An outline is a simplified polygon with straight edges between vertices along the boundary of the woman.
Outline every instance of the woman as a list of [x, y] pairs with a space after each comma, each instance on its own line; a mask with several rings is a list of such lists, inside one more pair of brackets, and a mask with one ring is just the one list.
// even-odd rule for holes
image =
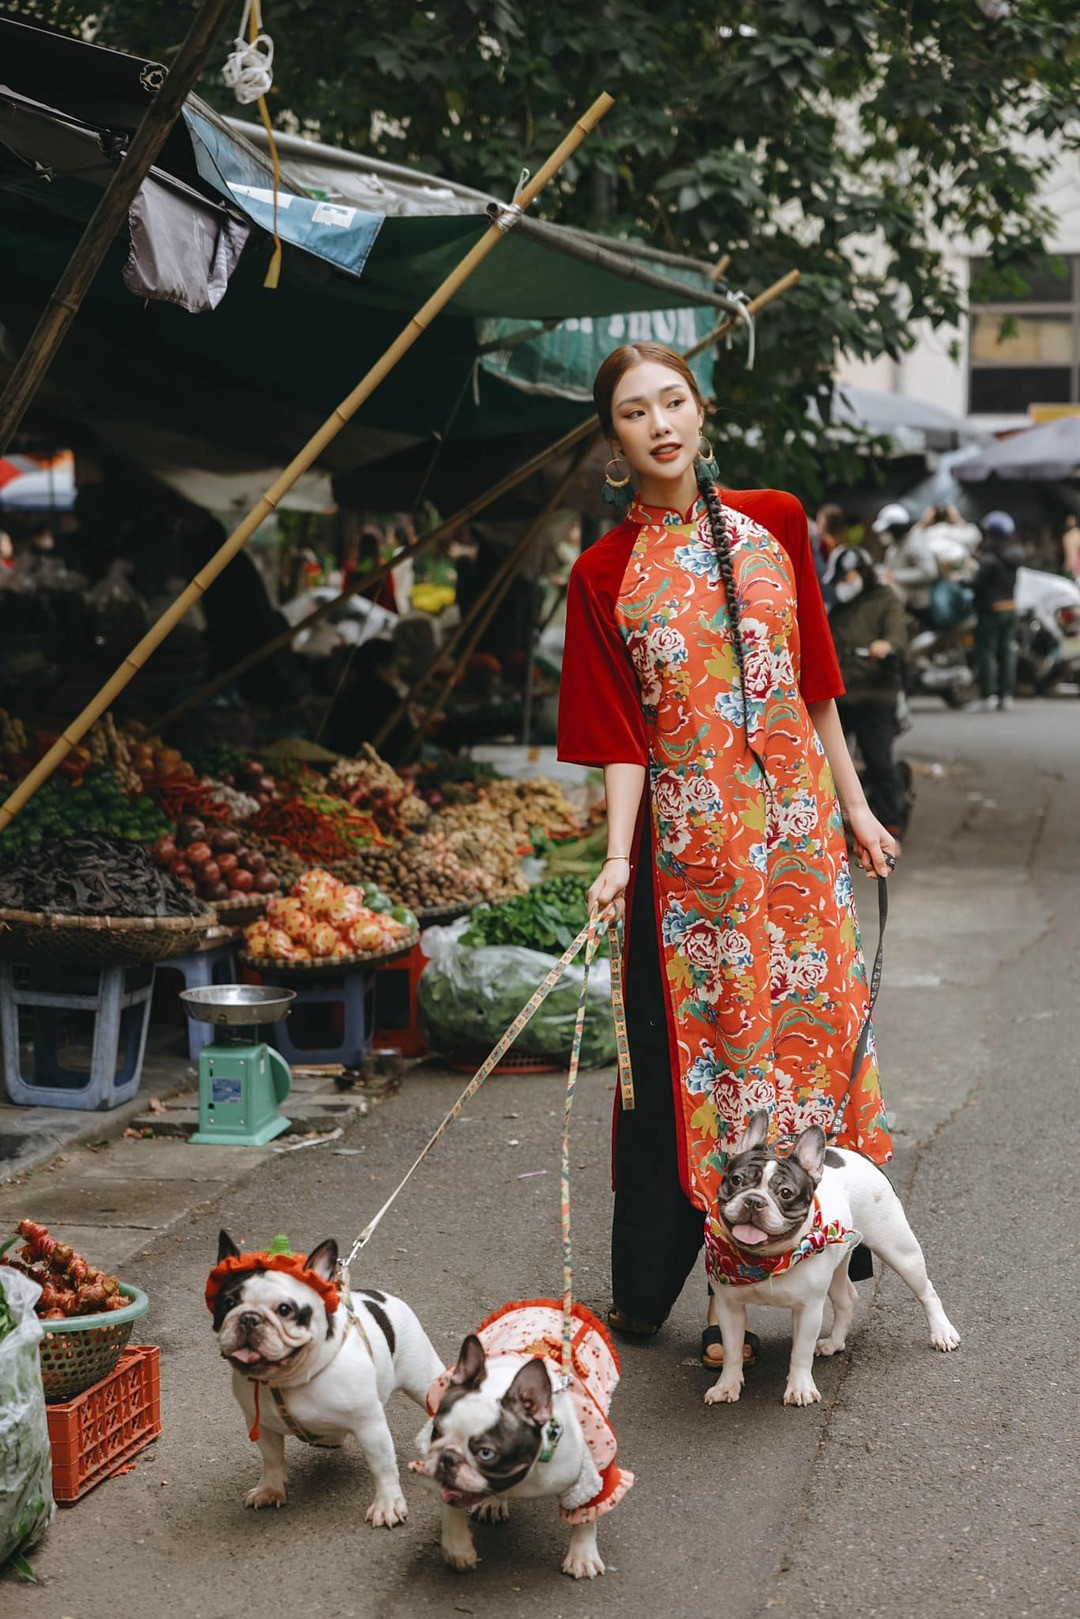
[[[607, 486], [618, 495], [636, 474], [639, 489], [624, 521], [581, 556], [571, 574], [560, 717], [560, 757], [605, 769], [610, 851], [589, 903], [629, 902], [627, 1002], [637, 1108], [616, 1118], [612, 1325], [649, 1335], [666, 1319], [698, 1254], [726, 1156], [750, 1111], [764, 1104], [781, 1136], [815, 1121], [827, 1126], [846, 1088], [868, 1001], [836, 787], [858, 858], [866, 871], [884, 876], [897, 845], [869, 811], [844, 742], [833, 699], [841, 692], [802, 507], [787, 493], [719, 490], [698, 452], [705, 411], [692, 374], [680, 357], [660, 345], [645, 343], [615, 349], [598, 372], [593, 397], [613, 453]], [[871, 1040], [847, 1105], [838, 1140], [882, 1162], [892, 1156]], [[713, 1304], [702, 1350], [710, 1365], [723, 1361]]]
[[904, 788], [893, 752], [900, 726], [896, 709], [903, 686], [902, 658], [908, 644], [905, 612], [896, 592], [878, 581], [871, 559], [860, 548], [846, 547], [833, 555], [829, 580], [835, 600], [828, 619], [846, 692], [837, 707], [844, 733], [855, 737], [865, 765], [865, 786], [888, 831], [899, 837], [905, 816]]

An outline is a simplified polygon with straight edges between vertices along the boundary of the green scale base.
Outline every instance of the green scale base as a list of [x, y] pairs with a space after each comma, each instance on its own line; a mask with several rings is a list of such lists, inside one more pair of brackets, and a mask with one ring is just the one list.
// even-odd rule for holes
[[199, 1128], [188, 1140], [192, 1144], [263, 1146], [289, 1128], [291, 1123], [280, 1111], [280, 1105], [289, 1094], [291, 1083], [290, 1067], [278, 1053], [263, 1043], [248, 1045], [208, 1045], [199, 1057]]

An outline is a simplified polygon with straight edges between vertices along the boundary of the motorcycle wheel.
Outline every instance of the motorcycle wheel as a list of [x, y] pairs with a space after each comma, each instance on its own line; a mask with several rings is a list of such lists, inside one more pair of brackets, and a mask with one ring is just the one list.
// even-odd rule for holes
[[942, 689], [939, 694], [948, 708], [955, 710], [959, 710], [965, 707], [967, 702], [971, 700], [969, 687], [952, 686]]

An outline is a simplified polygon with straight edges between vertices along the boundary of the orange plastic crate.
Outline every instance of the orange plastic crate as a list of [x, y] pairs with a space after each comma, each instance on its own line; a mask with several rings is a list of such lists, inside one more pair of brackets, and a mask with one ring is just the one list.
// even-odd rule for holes
[[375, 1050], [397, 1049], [407, 1058], [426, 1054], [428, 1046], [419, 1021], [417, 985], [428, 960], [418, 942], [406, 956], [376, 968], [374, 1028], [372, 1043]]
[[97, 1384], [71, 1400], [47, 1406], [52, 1462], [53, 1495], [59, 1504], [71, 1504], [122, 1467], [128, 1460], [161, 1434], [160, 1397], [160, 1352], [158, 1346], [130, 1346], [124, 1350], [115, 1369]]

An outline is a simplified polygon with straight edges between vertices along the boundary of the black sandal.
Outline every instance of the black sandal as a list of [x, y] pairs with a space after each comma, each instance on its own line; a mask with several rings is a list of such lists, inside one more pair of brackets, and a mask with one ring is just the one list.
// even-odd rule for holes
[[[703, 1330], [701, 1340], [701, 1363], [708, 1369], [721, 1369], [724, 1361], [707, 1357], [707, 1349], [718, 1346], [722, 1348], [722, 1335], [720, 1326], [710, 1324]], [[743, 1354], [743, 1366], [753, 1365], [756, 1361], [760, 1348], [760, 1341], [756, 1334], [747, 1330], [744, 1335]]]
[[625, 1315], [613, 1306], [607, 1313], [607, 1321], [610, 1328], [614, 1331], [627, 1336], [644, 1339], [650, 1338], [660, 1331], [660, 1326], [647, 1324]]

